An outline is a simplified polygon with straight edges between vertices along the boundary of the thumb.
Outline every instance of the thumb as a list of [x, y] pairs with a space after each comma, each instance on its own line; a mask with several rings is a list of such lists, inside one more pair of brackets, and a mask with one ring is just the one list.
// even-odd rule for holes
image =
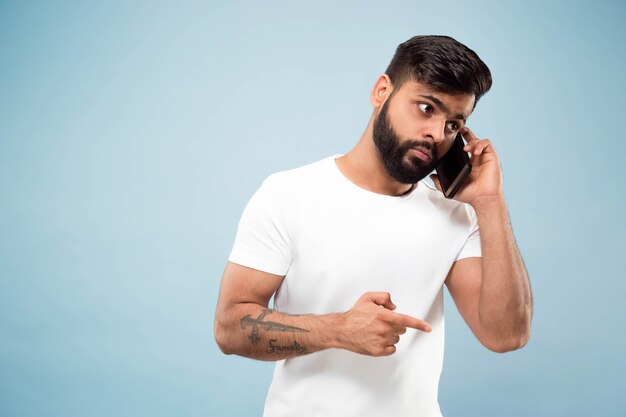
[[376, 304], [390, 310], [395, 310], [396, 306], [391, 300], [391, 295], [387, 292], [374, 292], [369, 294], [369, 299]]

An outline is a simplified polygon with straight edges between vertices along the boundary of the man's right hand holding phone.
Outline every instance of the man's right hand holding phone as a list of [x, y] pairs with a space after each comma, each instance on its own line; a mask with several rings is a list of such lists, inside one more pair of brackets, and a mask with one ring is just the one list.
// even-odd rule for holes
[[[502, 176], [498, 157], [492, 144], [489, 139], [479, 139], [469, 128], [465, 127], [459, 131], [467, 141], [463, 150], [471, 154], [471, 158], [472, 169], [469, 177], [461, 187], [454, 197], [455, 200], [473, 205], [481, 200], [493, 198], [502, 198]], [[440, 182], [436, 175], [430, 175], [437, 189], [442, 191]]]

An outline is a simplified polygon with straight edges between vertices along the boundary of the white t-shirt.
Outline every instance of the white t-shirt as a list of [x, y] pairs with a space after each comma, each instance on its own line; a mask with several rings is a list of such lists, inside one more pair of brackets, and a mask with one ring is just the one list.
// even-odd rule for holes
[[471, 206], [444, 198], [443, 194], [421, 181], [410, 194], [399, 197], [377, 194], [358, 187], [344, 176], [335, 163], [336, 155], [311, 164], [269, 176], [245, 208], [229, 260], [235, 263], [285, 277], [275, 297], [274, 309], [289, 314], [322, 314], [348, 311], [363, 293], [373, 291], [389, 291], [398, 312], [426, 320], [432, 325], [432, 333], [409, 329], [401, 337], [394, 355], [383, 357], [371, 357], [339, 349], [331, 349], [277, 362], [265, 406], [265, 417], [293, 416], [354, 417], [408, 416], [441, 417], [437, 398], [444, 348], [443, 284], [452, 265], [457, 259], [482, 256], [476, 216]]

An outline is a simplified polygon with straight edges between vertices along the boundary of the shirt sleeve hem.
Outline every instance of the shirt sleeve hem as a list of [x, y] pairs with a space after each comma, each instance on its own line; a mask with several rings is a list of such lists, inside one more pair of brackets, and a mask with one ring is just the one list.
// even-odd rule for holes
[[290, 266], [285, 266], [281, 264], [269, 262], [266, 261], [247, 253], [243, 253], [233, 250], [230, 255], [228, 260], [233, 263], [254, 269], [276, 275], [285, 276]]

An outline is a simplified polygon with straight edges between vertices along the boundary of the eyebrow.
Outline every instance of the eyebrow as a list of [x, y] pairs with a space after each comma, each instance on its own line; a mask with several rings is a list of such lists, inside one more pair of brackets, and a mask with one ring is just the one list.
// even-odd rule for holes
[[[450, 112], [446, 105], [439, 99], [437, 97], [429, 95], [421, 95], [419, 96], [430, 100], [439, 108], [439, 109], [445, 113], [449, 114]], [[459, 113], [452, 118], [456, 119], [460, 119], [464, 121], [466, 121], [466, 117], [463, 113]]]

